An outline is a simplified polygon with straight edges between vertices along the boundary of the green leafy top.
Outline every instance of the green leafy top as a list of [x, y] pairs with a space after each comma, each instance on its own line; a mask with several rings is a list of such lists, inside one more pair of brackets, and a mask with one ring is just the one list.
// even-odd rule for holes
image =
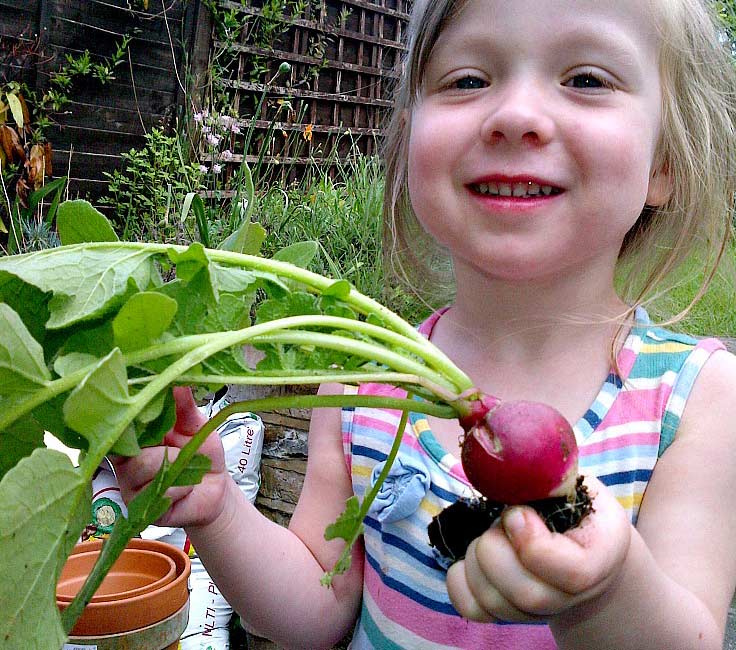
[[[354, 404], [368, 398], [377, 404], [451, 417], [458, 407], [457, 396], [471, 388], [471, 381], [407, 323], [342, 280], [332, 280], [309, 272], [290, 262], [308, 263], [316, 245], [293, 245], [271, 260], [232, 251], [206, 249], [200, 244], [183, 247], [117, 241], [105, 218], [86, 202], [74, 201], [60, 206], [62, 247], [0, 259], [0, 514], [0, 555], [18, 558], [22, 546], [36, 560], [12, 570], [3, 583], [15, 586], [13, 595], [0, 589], [0, 636], [6, 649], [55, 647], [61, 627], [53, 596], [53, 582], [82, 526], [92, 474], [106, 454], [136, 455], [142, 446], [158, 444], [174, 422], [173, 384], [190, 384], [211, 387], [229, 383], [253, 384], [382, 381], [405, 386], [427, 401], [392, 400], [354, 396], [301, 396], [305, 406]], [[155, 481], [131, 504], [129, 515], [116, 528], [87, 587], [63, 614], [63, 629], [69, 630], [107, 569], [129, 539], [162, 514], [169, 504], [163, 493], [172, 485], [197, 482], [209, 463], [195, 451], [218, 422], [217, 418], [205, 426], [172, 464], [163, 464]], [[69, 446], [83, 451], [78, 469], [43, 446], [44, 430], [52, 433]], [[36, 494], [40, 474], [46, 470], [60, 477], [43, 499], [21, 504], [27, 494]], [[262, 234], [247, 223], [227, 246], [248, 249]], [[339, 535], [352, 543], [360, 533], [361, 517], [339, 525]], [[52, 636], [39, 641], [29, 619], [48, 620]], [[255, 368], [247, 365], [243, 346], [259, 347], [264, 357]], [[40, 519], [53, 522], [57, 537], [48, 535], [49, 525], [33, 526]], [[43, 573], [44, 590], [33, 591]], [[241, 408], [254, 411], [259, 405], [247, 402]], [[260, 403], [262, 409], [279, 401]]]

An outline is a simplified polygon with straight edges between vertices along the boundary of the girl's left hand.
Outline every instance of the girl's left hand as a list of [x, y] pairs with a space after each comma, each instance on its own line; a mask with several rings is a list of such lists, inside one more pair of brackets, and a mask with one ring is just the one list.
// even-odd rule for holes
[[484, 622], [536, 622], [547, 619], [603, 593], [619, 575], [628, 552], [631, 536], [631, 526], [627, 514], [606, 487], [595, 478], [587, 477], [585, 482], [594, 500], [594, 510], [578, 527], [563, 534], [552, 533], [533, 509], [521, 506], [506, 510], [499, 525], [495, 525], [469, 545], [465, 559], [455, 563], [448, 571], [447, 580], [448, 593], [455, 607], [464, 618]]

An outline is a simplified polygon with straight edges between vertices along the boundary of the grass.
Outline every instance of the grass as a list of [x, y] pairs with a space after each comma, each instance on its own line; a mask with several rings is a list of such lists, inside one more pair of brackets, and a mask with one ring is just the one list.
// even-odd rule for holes
[[[732, 242], [730, 249], [727, 253], [707, 292], [682, 320], [670, 327], [673, 329], [698, 336], [715, 335], [736, 338], [736, 242]], [[677, 281], [669, 292], [653, 303], [649, 310], [655, 318], [664, 319], [686, 308], [703, 280], [703, 273], [695, 259], [678, 272]]]
[[271, 185], [261, 191], [254, 212], [254, 217], [268, 232], [261, 252], [268, 258], [279, 249], [295, 242], [309, 240], [318, 242], [319, 254], [311, 266], [311, 270], [331, 277], [346, 279], [361, 292], [378, 300], [401, 315], [409, 322], [419, 322], [429, 312], [419, 300], [399, 289], [388, 287], [384, 277], [381, 238], [381, 219], [383, 192], [383, 180], [378, 159], [361, 156], [348, 159], [332, 170], [332, 175], [315, 167], [306, 173], [302, 181], [293, 186]]

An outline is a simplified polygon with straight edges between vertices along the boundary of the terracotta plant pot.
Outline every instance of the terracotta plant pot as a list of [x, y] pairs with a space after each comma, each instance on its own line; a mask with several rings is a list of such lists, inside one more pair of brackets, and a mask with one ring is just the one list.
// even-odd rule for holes
[[[138, 650], [175, 650], [180, 636], [186, 627], [189, 607], [188, 579], [191, 569], [189, 558], [183, 551], [171, 545], [152, 540], [132, 539], [120, 556], [73, 628], [69, 641], [73, 643], [96, 646], [98, 650], [119, 650], [131, 648]], [[82, 542], [76, 546], [63, 569], [57, 588], [57, 606], [63, 610], [80, 588], [99, 554], [103, 542]]]

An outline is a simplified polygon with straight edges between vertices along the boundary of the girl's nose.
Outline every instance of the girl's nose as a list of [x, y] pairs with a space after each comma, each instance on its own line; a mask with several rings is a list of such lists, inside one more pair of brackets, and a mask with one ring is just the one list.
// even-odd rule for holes
[[521, 87], [517, 86], [499, 90], [499, 94], [489, 98], [488, 111], [481, 125], [481, 136], [483, 141], [493, 144], [506, 143], [516, 145], [543, 146], [552, 139], [554, 131], [554, 122], [549, 113], [549, 100], [545, 100], [541, 92], [533, 89], [528, 83]]

